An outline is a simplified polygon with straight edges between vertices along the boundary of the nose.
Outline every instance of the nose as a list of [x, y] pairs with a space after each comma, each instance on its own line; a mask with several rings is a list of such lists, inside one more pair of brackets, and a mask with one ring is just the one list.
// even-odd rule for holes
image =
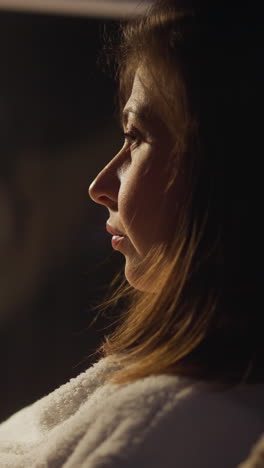
[[118, 154], [110, 161], [96, 177], [91, 184], [88, 190], [88, 193], [91, 199], [95, 202], [103, 205], [113, 210], [117, 210], [117, 206], [118, 194], [120, 185], [119, 174], [118, 169], [119, 165], [117, 161]]

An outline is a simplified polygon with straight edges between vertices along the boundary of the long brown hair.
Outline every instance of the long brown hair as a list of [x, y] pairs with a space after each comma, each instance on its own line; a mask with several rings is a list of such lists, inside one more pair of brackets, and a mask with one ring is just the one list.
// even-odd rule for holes
[[[180, 178], [184, 177], [184, 193], [180, 203], [170, 244], [149, 253], [152, 263], [151, 271], [157, 272], [156, 293], [141, 292], [129, 287], [121, 272], [114, 280], [105, 301], [97, 307], [101, 311], [123, 300], [124, 304], [114, 332], [104, 337], [104, 342], [95, 352], [108, 357], [119, 367], [107, 375], [106, 380], [116, 383], [127, 383], [149, 375], [166, 373], [216, 381], [232, 385], [243, 381], [249, 383], [263, 381], [263, 363], [262, 312], [259, 303], [261, 296], [257, 267], [257, 257], [261, 240], [257, 226], [260, 206], [260, 194], [257, 181], [259, 158], [258, 153], [260, 122], [257, 112], [257, 105], [262, 85], [260, 74], [261, 51], [258, 45], [260, 30], [253, 13], [240, 7], [236, 10], [211, 7], [196, 7], [194, 2], [157, 1], [145, 17], [138, 18], [121, 27], [121, 39], [117, 54], [117, 74], [120, 85], [120, 110], [129, 98], [136, 69], [143, 65], [153, 79], [151, 90], [159, 95], [160, 115], [175, 137], [175, 150], [165, 166], [168, 171], [168, 191]], [[176, 124], [176, 112], [180, 102], [182, 120]]]

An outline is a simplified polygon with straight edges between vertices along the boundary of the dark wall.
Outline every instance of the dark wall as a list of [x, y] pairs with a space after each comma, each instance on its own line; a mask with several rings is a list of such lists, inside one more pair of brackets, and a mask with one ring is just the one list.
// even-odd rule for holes
[[0, 267], [0, 282], [2, 282], [0, 334], [1, 380], [0, 422], [17, 410], [43, 396], [90, 366], [94, 359], [88, 356], [96, 349], [106, 331], [103, 327], [111, 324], [111, 318], [103, 317], [91, 326], [94, 316], [91, 307], [103, 294], [115, 272], [121, 267], [123, 260], [120, 254], [112, 251], [109, 235], [105, 232], [105, 223], [108, 217], [107, 210], [94, 204], [87, 195], [87, 189], [97, 173], [119, 148], [120, 141], [117, 121], [115, 117], [115, 86], [112, 78], [96, 65], [98, 55], [102, 50], [102, 34], [105, 23], [108, 30], [115, 27], [115, 23], [92, 19], [0, 12], [0, 113], [1, 127], [0, 184], [10, 192], [16, 221], [16, 235], [7, 258]]

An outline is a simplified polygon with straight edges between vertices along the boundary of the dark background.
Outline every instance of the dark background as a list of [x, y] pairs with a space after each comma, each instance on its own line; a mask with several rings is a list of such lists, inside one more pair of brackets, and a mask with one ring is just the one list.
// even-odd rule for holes
[[[11, 184], [17, 207], [17, 218], [21, 219], [17, 234], [20, 243], [29, 236], [24, 220], [29, 205], [36, 239], [29, 243], [27, 261], [23, 266], [19, 257], [8, 285], [11, 300], [0, 303], [0, 335], [1, 381], [0, 422], [16, 411], [43, 396], [89, 367], [95, 358], [88, 355], [94, 352], [106, 332], [103, 328], [111, 323], [110, 315], [92, 324], [95, 315], [91, 308], [103, 295], [113, 276], [123, 264], [123, 257], [111, 248], [110, 237], [104, 229], [109, 212], [105, 208], [95, 204], [88, 197], [87, 190], [94, 177], [118, 149], [121, 142], [115, 110], [116, 86], [109, 72], [96, 64], [96, 58], [102, 50], [102, 33], [116, 29], [116, 21], [94, 18], [60, 17], [0, 11], [0, 48], [1, 68], [0, 72], [1, 124], [0, 184]], [[22, 203], [23, 193], [17, 190], [17, 176], [27, 189], [27, 205]]]

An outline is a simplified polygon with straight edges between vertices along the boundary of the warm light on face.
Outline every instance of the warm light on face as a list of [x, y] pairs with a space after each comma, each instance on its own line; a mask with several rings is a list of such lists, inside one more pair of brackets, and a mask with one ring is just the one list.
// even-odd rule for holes
[[172, 212], [175, 208], [174, 191], [166, 197], [166, 188], [168, 181], [168, 175], [164, 169], [172, 150], [173, 144], [170, 134], [164, 123], [151, 111], [154, 107], [147, 78], [142, 71], [138, 70], [135, 76], [131, 94], [124, 108], [123, 116], [124, 134], [124, 144], [119, 152], [98, 175], [90, 186], [89, 191], [90, 196], [94, 201], [107, 207], [109, 211], [109, 224], [125, 234], [126, 238], [116, 247], [126, 258], [125, 273], [128, 282], [137, 289], [146, 289], [151, 290], [151, 285], [144, 286], [144, 263], [150, 250], [168, 243], [173, 226], [171, 226]]

